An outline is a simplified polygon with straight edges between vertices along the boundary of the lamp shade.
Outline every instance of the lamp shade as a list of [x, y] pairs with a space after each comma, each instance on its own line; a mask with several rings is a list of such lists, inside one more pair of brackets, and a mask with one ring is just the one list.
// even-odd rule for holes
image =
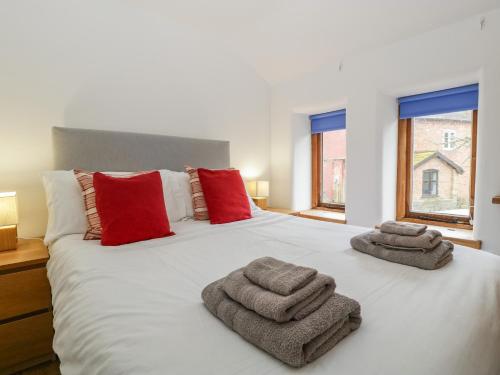
[[0, 193], [0, 226], [14, 225], [18, 224], [17, 203], [16, 198], [16, 192], [6, 192], [4, 193]]
[[247, 186], [248, 192], [251, 197], [268, 197], [269, 195], [269, 181], [248, 181]]

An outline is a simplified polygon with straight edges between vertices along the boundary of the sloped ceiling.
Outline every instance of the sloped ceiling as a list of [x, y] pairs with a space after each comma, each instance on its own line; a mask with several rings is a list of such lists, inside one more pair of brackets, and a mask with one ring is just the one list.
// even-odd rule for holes
[[500, 7], [500, 0], [277, 0], [122, 0], [127, 3], [171, 20], [188, 25], [214, 37], [225, 44], [248, 63], [266, 80], [272, 84], [291, 79], [316, 69], [322, 65], [368, 48], [373, 48], [400, 40]]

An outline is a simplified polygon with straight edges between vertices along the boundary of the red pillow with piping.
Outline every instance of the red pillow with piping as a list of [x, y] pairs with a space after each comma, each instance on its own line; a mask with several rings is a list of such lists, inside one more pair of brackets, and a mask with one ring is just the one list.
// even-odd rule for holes
[[248, 219], [252, 217], [247, 195], [243, 181], [238, 170], [210, 170], [202, 168], [198, 168], [198, 175], [203, 191], [211, 224], [219, 224]]
[[95, 192], [96, 208], [101, 221], [102, 232], [101, 239], [101, 244], [107, 246], [118, 245], [174, 235], [175, 233], [170, 230], [166, 207], [164, 201], [163, 188], [160, 173], [156, 171], [154, 172], [128, 177], [112, 177], [99, 172], [94, 173], [93, 180]]

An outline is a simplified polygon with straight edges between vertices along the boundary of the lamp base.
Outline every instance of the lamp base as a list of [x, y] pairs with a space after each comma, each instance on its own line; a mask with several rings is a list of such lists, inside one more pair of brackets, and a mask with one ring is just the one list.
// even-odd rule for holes
[[6, 226], [0, 227], [0, 251], [13, 250], [17, 248], [17, 225], [9, 225], [11, 226]]
[[265, 210], [268, 206], [267, 205], [267, 198], [265, 197], [252, 197], [252, 199], [257, 207], [258, 207]]

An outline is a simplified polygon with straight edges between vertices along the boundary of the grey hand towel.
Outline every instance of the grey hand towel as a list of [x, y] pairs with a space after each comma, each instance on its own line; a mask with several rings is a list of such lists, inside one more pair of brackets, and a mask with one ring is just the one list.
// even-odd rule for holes
[[382, 232], [392, 234], [396, 234], [410, 236], [417, 236], [423, 233], [427, 229], [426, 225], [414, 223], [406, 223], [408, 222], [403, 223], [394, 221], [387, 221], [381, 224], [380, 231]]
[[388, 249], [381, 246], [376, 245], [370, 241], [370, 233], [366, 233], [353, 237], [351, 240], [351, 246], [356, 250], [388, 261], [407, 265], [429, 270], [441, 268], [452, 260], [453, 243], [444, 240], [433, 250], [426, 253], [417, 251], [395, 250]]
[[442, 240], [442, 236], [440, 232], [436, 230], [428, 230], [417, 236], [405, 236], [394, 234], [384, 233], [376, 229], [375, 231], [371, 232], [369, 238], [371, 242], [388, 248], [404, 250], [417, 250], [427, 252], [433, 249], [440, 244]]
[[317, 274], [317, 270], [311, 268], [299, 266], [270, 257], [265, 257], [254, 260], [244, 268], [244, 274], [249, 280], [263, 288], [282, 295], [287, 296], [311, 282]]
[[341, 340], [359, 327], [361, 323], [360, 306], [358, 302], [336, 293], [331, 297], [317, 310], [302, 320], [285, 323], [277, 323], [263, 317], [232, 300], [223, 290], [223, 278], [210, 284], [202, 291], [202, 299], [210, 312], [224, 322], [224, 324], [236, 332], [246, 340], [277, 358], [290, 366], [299, 367], [313, 361], [331, 349]]
[[286, 322], [292, 320], [300, 320], [319, 308], [325, 301], [333, 295], [335, 287], [335, 283], [334, 279], [327, 275], [319, 274], [308, 284], [288, 296], [277, 294], [251, 282], [244, 274], [243, 268], [232, 272], [224, 279], [223, 284], [224, 291], [234, 300], [249, 309], [254, 311], [264, 317], [279, 322]]

